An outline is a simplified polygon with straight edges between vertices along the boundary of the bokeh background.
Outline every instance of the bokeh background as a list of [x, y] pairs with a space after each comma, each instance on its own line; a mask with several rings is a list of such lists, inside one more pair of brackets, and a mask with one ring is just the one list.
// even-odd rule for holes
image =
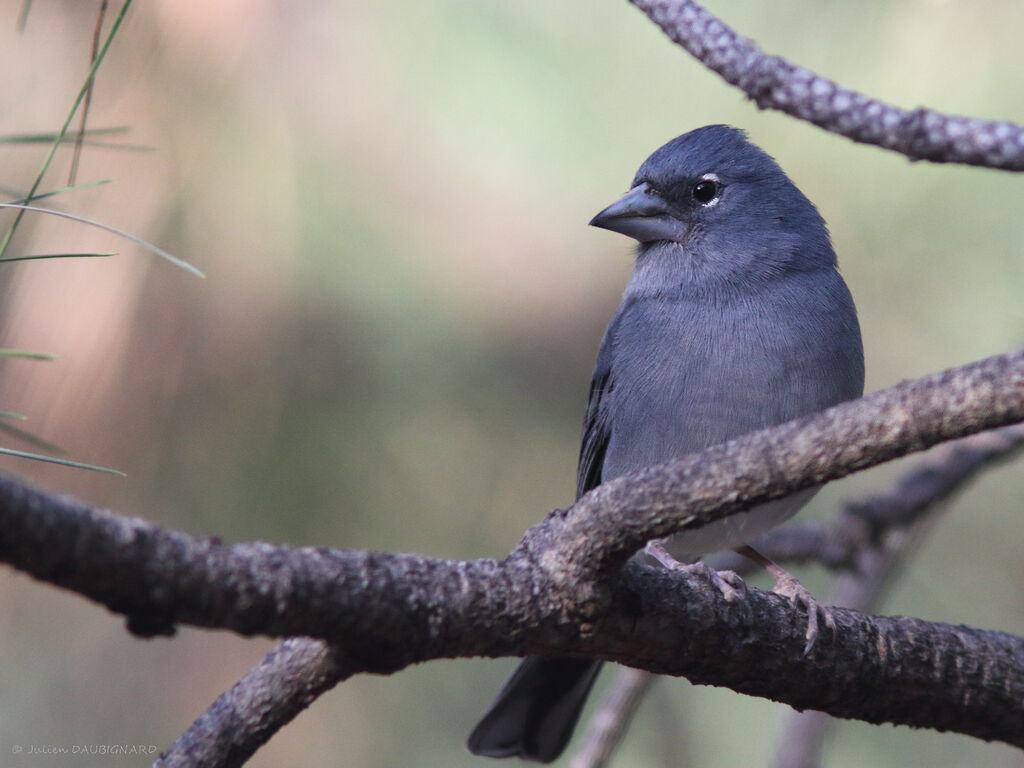
[[[758, 109], [678, 49], [624, 0], [429, 0], [425, 2], [218, 0], [137, 2], [98, 77], [89, 125], [131, 127], [125, 140], [153, 151], [85, 148], [78, 180], [115, 179], [116, 183], [58, 198], [54, 204], [152, 240], [205, 271], [202, 281], [110, 235], [62, 221], [29, 218], [14, 244], [18, 253], [117, 250], [115, 258], [0, 265], [0, 345], [53, 353], [56, 362], [0, 361], [0, 409], [26, 413], [25, 428], [62, 447], [68, 457], [122, 469], [125, 479], [5, 458], [0, 467], [49, 488], [196, 534], [471, 558], [507, 553], [527, 526], [571, 501], [580, 421], [596, 347], [631, 267], [629, 242], [585, 225], [592, 215], [620, 194], [647, 153], [680, 132], [714, 121], [742, 126], [778, 160], [826, 217], [862, 317], [870, 390], [1015, 347], [1024, 337], [1024, 219], [1019, 175], [915, 163]], [[185, 628], [173, 639], [138, 641], [107, 611], [6, 569], [0, 578], [0, 763], [13, 766], [143, 765], [147, 759], [17, 755], [13, 747], [133, 744], [165, 746], [272, 646], [271, 642]], [[1024, 5], [1014, 2], [739, 0], [709, 7], [766, 48], [888, 102], [1023, 121]], [[514, 663], [510, 659], [429, 663], [389, 678], [362, 676], [321, 698], [254, 758], [254, 766], [482, 765], [463, 751], [464, 736]], [[1020, 587], [1020, 463], [994, 470], [952, 505], [895, 584], [882, 610], [1023, 633], [1024, 601]], [[644, 705], [616, 765], [768, 765], [784, 707], [724, 691], [665, 679]], [[85, 75], [98, 2], [34, 0], [25, 33], [15, 31], [21, 0], [0, 2], [0, 134], [53, 131], [61, 124]], [[843, 722], [829, 739], [826, 766], [1019, 766], [1019, 753], [959, 736]], [[820, 494], [806, 515], [829, 516], [842, 501], [884, 486], [914, 459], [842, 481]], [[26, 190], [45, 156], [43, 147], [0, 144], [0, 185]], [[43, 188], [64, 186], [70, 157], [65, 150]], [[817, 593], [827, 591], [826, 576], [809, 568], [799, 575]], [[31, 449], [5, 436], [0, 445]]]

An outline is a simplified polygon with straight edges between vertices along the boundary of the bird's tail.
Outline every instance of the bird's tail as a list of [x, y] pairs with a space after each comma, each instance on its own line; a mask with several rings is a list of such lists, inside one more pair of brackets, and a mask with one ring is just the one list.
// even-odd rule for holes
[[602, 663], [586, 659], [527, 657], [521, 662], [492, 705], [468, 737], [468, 748], [473, 754], [490, 757], [517, 757], [546, 764], [556, 759], [562, 752], [570, 739], [586, 699]]

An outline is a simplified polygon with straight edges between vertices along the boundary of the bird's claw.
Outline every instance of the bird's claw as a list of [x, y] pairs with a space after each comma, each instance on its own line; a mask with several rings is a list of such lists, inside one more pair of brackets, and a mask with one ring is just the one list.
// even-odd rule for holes
[[[806, 641], [803, 653], [806, 657], [813, 649], [820, 634], [820, 626], [822, 622], [835, 637], [837, 627], [833, 614], [828, 607], [818, 602], [800, 582], [781, 567], [748, 546], [736, 550], [765, 568], [775, 579], [774, 593], [788, 600], [807, 615]], [[669, 570], [680, 571], [702, 579], [717, 589], [728, 603], [738, 603], [746, 596], [748, 586], [736, 572], [730, 570], [716, 571], [701, 560], [691, 563], [683, 563], [677, 560], [664, 546], [660, 540], [647, 543], [646, 552]]]
[[683, 572], [702, 579], [717, 589], [726, 601], [731, 603], [739, 601], [746, 595], [747, 589], [746, 584], [736, 572], [729, 570], [717, 571], [700, 560], [690, 563], [682, 563], [672, 556], [659, 541], [650, 541], [646, 548], [647, 553], [669, 570]]
[[789, 600], [792, 604], [806, 612], [807, 616], [806, 642], [803, 654], [807, 656], [814, 647], [819, 635], [819, 617], [835, 636], [836, 624], [830, 609], [818, 602], [800, 582], [783, 568], [747, 544], [735, 550], [740, 554], [763, 567], [775, 580], [773, 592]]
[[733, 603], [741, 600], [746, 596], [747, 588], [745, 583], [735, 571], [728, 570], [718, 571], [700, 560], [690, 564], [682, 565], [681, 569], [688, 573], [704, 578], [721, 593], [726, 602]]
[[807, 628], [805, 634], [806, 641], [803, 653], [806, 657], [813, 649], [819, 636], [819, 618], [834, 636], [837, 628], [834, 617], [830, 609], [816, 600], [804, 586], [794, 577], [787, 573], [776, 577], [775, 593], [787, 599], [795, 606], [805, 611], [807, 615]]

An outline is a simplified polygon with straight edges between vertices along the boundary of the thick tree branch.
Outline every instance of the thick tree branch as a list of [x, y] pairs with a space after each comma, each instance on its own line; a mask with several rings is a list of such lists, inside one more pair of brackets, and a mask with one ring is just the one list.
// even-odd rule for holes
[[764, 53], [753, 41], [744, 38], [692, 0], [629, 0], [663, 30], [667, 36], [732, 85], [739, 87], [761, 108], [778, 110], [854, 140], [899, 152], [914, 160], [959, 163], [1016, 171], [1024, 171], [1024, 128], [1013, 123], [947, 115], [925, 108], [904, 110], [844, 87], [781, 58]]
[[898, 385], [809, 417], [755, 433], [696, 454], [606, 483], [585, 496], [563, 514], [551, 517], [525, 537], [519, 548], [539, 548], [534, 557], [556, 583], [589, 583], [597, 575], [616, 568], [649, 540], [724, 517], [740, 509], [824, 483], [865, 468], [950, 439], [1024, 420], [1024, 349]]
[[[952, 495], [962, 491], [981, 471], [1024, 450], [1024, 423], [1011, 426], [971, 436], [936, 448], [917, 468], [902, 477], [891, 490], [848, 504], [835, 527], [837, 539], [853, 540], [863, 534], [860, 545], [855, 547], [851, 560], [854, 567], [839, 577], [831, 589], [830, 602], [860, 611], [874, 611], [896, 574], [905, 564], [909, 554], [917, 549], [932, 517]], [[819, 712], [790, 712], [786, 719], [776, 756], [776, 768], [798, 768], [820, 764], [826, 733], [834, 721]]]
[[927, 622], [907, 617], [872, 617], [842, 608], [832, 608], [839, 629], [831, 641], [820, 642], [808, 657], [802, 656], [803, 615], [775, 594], [751, 590], [740, 611], [704, 584], [693, 585], [702, 592], [700, 599], [688, 588], [690, 580], [677, 580], [662, 570], [631, 564], [623, 572], [621, 595], [613, 604], [625, 610], [631, 603], [639, 617], [634, 624], [618, 617], [613, 621], [598, 620], [592, 636], [575, 643], [575, 651], [660, 673], [685, 676], [692, 682], [726, 686], [734, 690], [787, 703], [798, 709], [813, 708], [838, 716], [874, 723], [887, 722], [954, 731], [1024, 747], [1024, 700], [1024, 640], [1006, 634]]
[[803, 657], [803, 621], [797, 609], [777, 596], [752, 590], [741, 606], [725, 603], [700, 580], [633, 564], [617, 569], [645, 540], [822, 482], [942, 441], [1024, 419], [1024, 351], [1000, 356], [900, 385], [812, 417], [743, 437], [728, 444], [609, 483], [532, 529], [506, 561], [446, 562], [420, 556], [285, 547], [259, 543], [228, 546], [211, 539], [199, 539], [39, 493], [7, 479], [0, 480], [0, 558], [41, 579], [74, 590], [129, 616], [129, 628], [140, 635], [171, 631], [177, 622], [230, 629], [245, 634], [321, 637], [335, 643], [346, 675], [358, 671], [389, 672], [426, 659], [463, 656], [570, 653], [602, 658], [850, 717], [947, 729], [1024, 745], [1024, 640], [1007, 635], [902, 618], [876, 618], [837, 609], [840, 630], [833, 644], [820, 641], [811, 657]]
[[[877, 544], [893, 527], [912, 524], [932, 511], [953, 492], [959, 491], [984, 468], [999, 460], [1006, 460], [1024, 445], [1024, 423], [967, 437], [934, 450], [924, 462], [906, 474], [887, 492], [849, 505], [833, 525], [808, 524], [777, 529], [760, 546], [777, 559], [793, 558], [807, 560], [825, 555], [829, 567], [854, 571], [838, 584], [832, 603], [864, 609], [871, 604], [866, 594], [875, 595], [890, 568], [870, 567], [871, 563], [897, 556], [890, 546], [880, 553]], [[157, 765], [238, 765], [272, 733], [289, 721], [299, 709], [282, 705], [268, 710], [278, 718], [277, 728], [254, 729], [238, 728], [237, 717], [217, 718], [220, 699], [170, 749], [167, 761]], [[613, 754], [651, 680], [651, 673], [625, 667], [610, 693], [592, 719], [579, 752], [573, 757], [572, 766], [603, 766]], [[778, 765], [807, 765], [820, 750], [824, 731], [833, 720], [820, 712], [796, 713], [782, 741]], [[243, 759], [223, 760], [213, 747], [234, 741], [232, 755]], [[218, 721], [222, 726], [217, 740], [208, 738], [208, 729]], [[320, 674], [323, 654], [310, 660], [314, 675]], [[737, 568], [750, 561], [738, 557], [723, 566]], [[179, 763], [174, 760], [180, 754], [188, 755], [190, 763]], [[234, 688], [244, 688], [254, 675], [250, 674]]]
[[498, 625], [506, 642], [497, 653], [521, 650], [503, 630], [592, 613], [606, 598], [597, 585], [650, 539], [824, 482], [945, 440], [1024, 420], [1024, 349], [902, 384], [807, 418], [751, 434], [708, 450], [607, 483], [533, 528], [503, 564], [487, 560], [453, 563], [420, 556], [288, 547], [257, 543], [228, 546], [214, 539], [200, 539], [48, 496], [7, 479], [0, 480], [0, 559], [40, 579], [78, 592], [128, 616], [130, 630], [142, 635], [171, 632], [177, 622], [273, 636], [313, 636], [350, 643], [354, 636], [371, 641], [368, 669], [380, 658], [383, 671], [427, 658], [488, 652], [485, 640], [469, 638], [463, 623]]
[[[826, 603], [866, 611], [873, 609], [897, 567], [904, 561], [913, 539], [906, 529], [931, 517], [953, 493], [961, 492], [981, 471], [1024, 450], [1024, 423], [974, 435], [938, 447], [886, 491], [846, 505], [836, 520], [829, 524], [809, 523], [784, 526], [760, 538], [757, 549], [777, 561], [816, 561], [840, 573]], [[581, 745], [572, 762], [573, 768], [605, 766], [618, 746], [649, 683], [650, 673], [624, 668], [592, 718]], [[835, 721], [819, 712], [790, 712], [776, 759], [777, 768], [795, 768], [819, 764], [825, 729]], [[746, 573], [757, 569], [750, 560], [733, 552], [714, 559], [714, 567]]]
[[[834, 571], [859, 573], [863, 570], [859, 562], [865, 551], [878, 548], [891, 532], [906, 528], [930, 516], [955, 493], [961, 492], [982, 472], [999, 462], [1010, 460], [1024, 449], [1024, 423], [980, 433], [936, 448], [918, 465], [899, 479], [894, 486], [886, 491], [847, 503], [837, 518], [830, 523], [811, 522], [793, 523], [773, 530], [758, 539], [757, 548], [773, 560], [788, 562], [811, 561]], [[714, 559], [715, 568], [747, 573], [758, 569], [750, 560], [730, 551]], [[866, 609], [868, 604], [856, 604], [859, 609]], [[842, 605], [855, 605], [840, 601]]]

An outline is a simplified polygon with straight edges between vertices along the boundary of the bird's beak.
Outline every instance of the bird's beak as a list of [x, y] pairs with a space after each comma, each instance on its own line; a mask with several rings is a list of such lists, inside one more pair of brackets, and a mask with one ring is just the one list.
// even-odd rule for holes
[[633, 238], [642, 243], [660, 240], [671, 240], [681, 242], [687, 233], [687, 226], [672, 214], [668, 205], [664, 199], [648, 187], [647, 183], [641, 183], [599, 213], [590, 221], [590, 225], [620, 233]]

